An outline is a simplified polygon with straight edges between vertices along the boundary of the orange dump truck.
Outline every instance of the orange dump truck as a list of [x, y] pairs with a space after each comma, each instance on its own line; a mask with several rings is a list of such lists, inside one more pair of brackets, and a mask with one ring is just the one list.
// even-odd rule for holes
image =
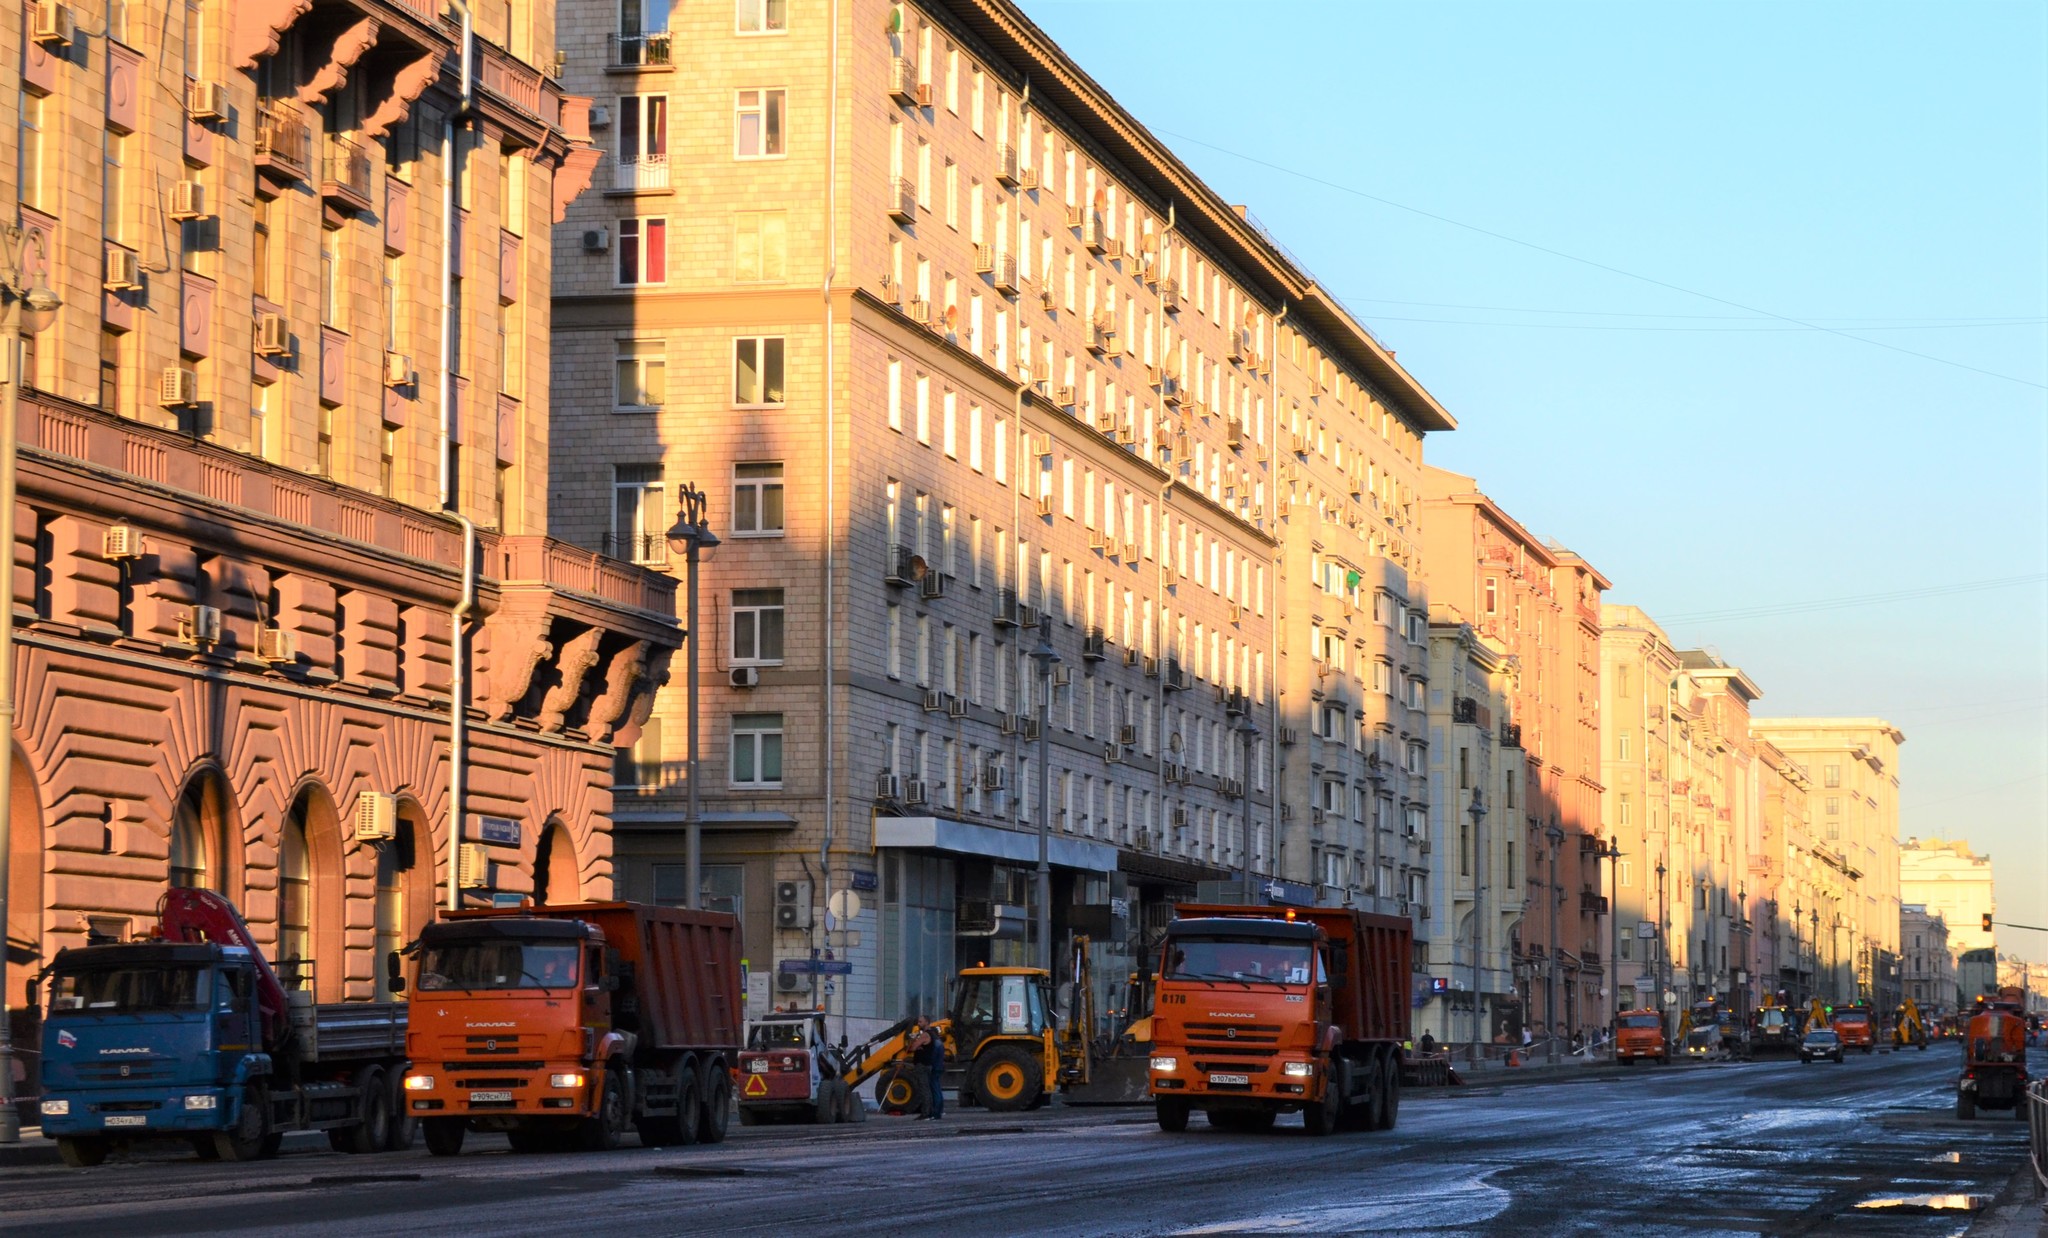
[[431, 1153], [458, 1154], [468, 1129], [504, 1131], [518, 1151], [615, 1148], [629, 1123], [646, 1146], [717, 1142], [724, 1138], [741, 1032], [743, 998], [735, 917], [725, 914], [615, 902], [518, 909], [446, 912], [413, 943], [414, 968], [406, 1046], [412, 1063], [402, 1084], [409, 1114], [420, 1119]]
[[1616, 1060], [1632, 1066], [1640, 1058], [1668, 1064], [1670, 1060], [1669, 1044], [1666, 1037], [1664, 1017], [1656, 1010], [1640, 1009], [1621, 1013], [1616, 1022]]
[[1831, 1021], [1845, 1051], [1858, 1050], [1866, 1054], [1874, 1052], [1877, 1036], [1876, 1022], [1870, 1008], [1866, 1006], [1849, 1006], [1834, 1011]]
[[2001, 989], [2000, 1000], [1987, 1004], [1980, 996], [1964, 1031], [1964, 1068], [1957, 1087], [1956, 1116], [1965, 1120], [1974, 1119], [1977, 1109], [2010, 1109], [2017, 1120], [2027, 1121], [2027, 1026], [2022, 1010], [2023, 996], [2018, 989]]
[[1322, 1136], [1338, 1129], [1391, 1129], [1398, 1113], [1402, 1045], [1409, 1031], [1413, 928], [1406, 918], [1327, 908], [1295, 909], [1180, 905], [1166, 932], [1154, 1003], [1150, 1087], [1160, 1128], [1183, 1131], [1193, 1110], [1204, 1110], [1211, 1125], [1249, 1129], [1270, 1128], [1279, 1113], [1302, 1111], [1308, 1133]]

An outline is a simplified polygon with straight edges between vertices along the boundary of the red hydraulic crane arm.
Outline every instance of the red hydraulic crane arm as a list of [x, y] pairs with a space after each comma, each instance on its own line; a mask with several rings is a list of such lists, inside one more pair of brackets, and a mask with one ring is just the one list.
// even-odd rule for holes
[[254, 939], [251, 930], [233, 903], [217, 892], [195, 888], [173, 888], [163, 894], [158, 910], [162, 934], [166, 940], [243, 947], [255, 962], [258, 1007], [262, 1020], [266, 1047], [274, 1049], [283, 1043], [290, 1029], [286, 994], [272, 967]]

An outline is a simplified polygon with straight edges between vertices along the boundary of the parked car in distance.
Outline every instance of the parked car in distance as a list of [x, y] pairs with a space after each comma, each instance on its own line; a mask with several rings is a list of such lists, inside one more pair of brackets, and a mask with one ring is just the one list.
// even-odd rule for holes
[[1829, 1058], [1838, 1063], [1845, 1062], [1845, 1051], [1839, 1034], [1831, 1028], [1821, 1028], [1807, 1032], [1800, 1045], [1800, 1055], [1802, 1063], [1809, 1063], [1818, 1057]]

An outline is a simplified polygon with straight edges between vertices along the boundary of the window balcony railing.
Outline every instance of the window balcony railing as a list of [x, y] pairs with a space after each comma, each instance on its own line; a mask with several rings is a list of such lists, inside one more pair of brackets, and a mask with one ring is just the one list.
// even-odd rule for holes
[[322, 173], [322, 195], [352, 209], [367, 210], [371, 207], [372, 171], [369, 155], [363, 148], [346, 138], [329, 135], [324, 155]]
[[608, 35], [608, 68], [623, 69], [671, 66], [672, 34], [666, 31], [642, 33]]
[[669, 163], [666, 153], [634, 156], [621, 155], [614, 162], [614, 190], [625, 191], [663, 190], [670, 187]]
[[294, 105], [271, 100], [260, 105], [256, 120], [256, 161], [259, 166], [267, 167], [296, 179], [304, 179], [310, 172], [310, 131]]
[[651, 533], [629, 533], [609, 532], [603, 538], [603, 554], [640, 565], [664, 566], [668, 563], [669, 549], [664, 535]]

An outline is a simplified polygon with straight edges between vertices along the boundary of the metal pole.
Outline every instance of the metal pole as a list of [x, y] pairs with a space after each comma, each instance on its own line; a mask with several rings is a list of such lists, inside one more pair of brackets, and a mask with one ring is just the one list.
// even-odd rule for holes
[[1610, 951], [1608, 963], [1609, 985], [1609, 1040], [1613, 1040], [1620, 1013], [1619, 981], [1620, 977], [1619, 954], [1620, 926], [1618, 896], [1618, 864], [1622, 854], [1617, 839], [1610, 839], [1608, 846], [1610, 893]]
[[[11, 951], [10, 890], [12, 767], [14, 628], [13, 570], [15, 554], [16, 449], [21, 357], [17, 328], [17, 304], [11, 289], [0, 290], [7, 303], [4, 313], [0, 313], [0, 337], [4, 337], [7, 366], [3, 401], [0, 405], [0, 562], [6, 565], [5, 589], [0, 591], [0, 1144], [16, 1144], [21, 1140], [12, 1079], [13, 1068], [11, 986], [7, 965]], [[7, 231], [7, 247], [10, 260], [18, 257], [15, 228]]]
[[688, 722], [686, 779], [686, 908], [701, 909], [701, 831], [699, 765], [700, 746], [699, 679], [700, 670], [699, 581], [699, 539], [693, 535], [689, 540], [686, 557], [687, 626], [686, 703]]
[[1559, 932], [1559, 890], [1557, 882], [1557, 858], [1562, 839], [1561, 832], [1551, 838], [1550, 855], [1550, 924], [1546, 994], [1546, 1026], [1547, 1060], [1554, 1064], [1558, 1060], [1555, 1034], [1557, 1007]]
[[1050, 906], [1051, 892], [1049, 853], [1050, 795], [1050, 743], [1053, 664], [1058, 660], [1050, 647], [1049, 633], [1051, 618], [1049, 612], [1043, 620], [1038, 657], [1043, 689], [1040, 710], [1037, 824], [1038, 844], [1036, 875], [1038, 950], [1038, 965], [1050, 975], [1053, 965]]
[[1471, 1018], [1471, 1060], [1476, 1064], [1479, 1060], [1483, 1040], [1482, 999], [1482, 955], [1484, 938], [1483, 895], [1486, 886], [1489, 845], [1483, 834], [1481, 826], [1487, 810], [1476, 789], [1469, 810], [1473, 820], [1473, 845], [1475, 856], [1473, 921], [1474, 925], [1474, 947], [1472, 959]]

